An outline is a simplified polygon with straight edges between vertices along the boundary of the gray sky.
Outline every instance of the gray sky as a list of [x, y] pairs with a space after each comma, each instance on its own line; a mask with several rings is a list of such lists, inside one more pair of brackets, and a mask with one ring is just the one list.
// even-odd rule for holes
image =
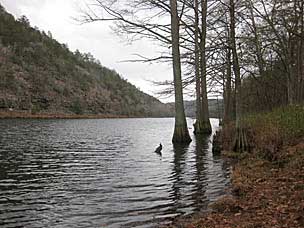
[[[160, 81], [172, 79], [172, 70], [170, 64], [164, 64], [122, 63], [121, 61], [136, 58], [132, 55], [136, 53], [147, 56], [155, 56], [161, 51], [149, 41], [141, 40], [129, 45], [122, 41], [122, 39], [113, 34], [110, 28], [111, 23], [96, 23], [81, 25], [78, 24], [71, 18], [79, 16], [79, 4], [83, 0], [0, 0], [1, 4], [5, 7], [7, 11], [17, 18], [24, 14], [29, 19], [32, 26], [37, 26], [40, 30], [51, 31], [53, 37], [61, 43], [65, 43], [74, 52], [77, 48], [82, 52], [91, 52], [95, 58], [99, 59], [102, 65], [115, 70], [130, 82], [138, 87], [143, 91], [154, 96], [153, 92], [160, 89], [152, 85], [146, 80], [153, 80]], [[172, 101], [173, 97], [168, 99], [159, 99], [165, 102]]]

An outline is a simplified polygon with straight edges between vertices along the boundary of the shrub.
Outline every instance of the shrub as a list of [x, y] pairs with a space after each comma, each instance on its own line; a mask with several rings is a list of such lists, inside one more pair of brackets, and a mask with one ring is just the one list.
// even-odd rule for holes
[[300, 106], [291, 106], [287, 107], [281, 108], [268, 113], [264, 113], [247, 116], [244, 121], [246, 126], [249, 130], [249, 136], [251, 145], [253, 145], [258, 155], [271, 161], [277, 160], [279, 153], [280, 149], [285, 145], [292, 144], [298, 139], [304, 136], [304, 107]]
[[79, 99], [75, 99], [72, 104], [70, 108], [71, 111], [76, 114], [79, 115], [83, 114], [83, 108]]

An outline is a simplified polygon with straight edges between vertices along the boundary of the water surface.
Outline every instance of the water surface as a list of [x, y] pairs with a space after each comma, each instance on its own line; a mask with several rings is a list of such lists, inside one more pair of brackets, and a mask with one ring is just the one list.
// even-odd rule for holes
[[[178, 215], [183, 215], [206, 209], [208, 204], [220, 196], [229, 182], [229, 167], [220, 159], [212, 156], [211, 149], [211, 137], [196, 139], [192, 134], [193, 142], [187, 147], [174, 147], [171, 142], [174, 119], [114, 119], [92, 120], [0, 120], [0, 227], [7, 227], [114, 227], [154, 227], [165, 222]], [[162, 158], [153, 152], [160, 142], [163, 144]], [[214, 129], [217, 129], [218, 121], [213, 118], [212, 123]], [[194, 120], [188, 120], [190, 129]]]

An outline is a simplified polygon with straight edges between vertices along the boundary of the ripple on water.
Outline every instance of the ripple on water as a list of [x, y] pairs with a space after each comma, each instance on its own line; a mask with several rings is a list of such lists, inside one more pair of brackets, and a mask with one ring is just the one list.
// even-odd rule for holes
[[[173, 147], [171, 143], [172, 130], [174, 119], [109, 119], [107, 120], [0, 120], [0, 227], [7, 227], [152, 227], [162, 223], [178, 215], [190, 213], [205, 209], [208, 204], [222, 194], [229, 181], [229, 167], [220, 160], [212, 156], [209, 137], [195, 140], [187, 147]], [[161, 141], [163, 145], [162, 158], [154, 153], [154, 149]], [[212, 120], [213, 127], [216, 128], [217, 120]], [[190, 119], [189, 126], [193, 126]]]

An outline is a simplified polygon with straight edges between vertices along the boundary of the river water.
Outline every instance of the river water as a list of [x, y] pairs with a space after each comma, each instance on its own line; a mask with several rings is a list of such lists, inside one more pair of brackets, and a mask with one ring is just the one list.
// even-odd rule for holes
[[[0, 120], [0, 227], [27, 227], [31, 228], [40, 227], [143, 227], [155, 227], [168, 221], [176, 216], [188, 214], [206, 209], [208, 204], [222, 195], [229, 182], [229, 166], [220, 159], [212, 156], [211, 149], [211, 137], [196, 139], [192, 134], [193, 142], [187, 147], [174, 147], [171, 142], [174, 120], [170, 118], [156, 119], [112, 119], [90, 120]], [[162, 157], [153, 152], [160, 142], [163, 144]], [[218, 120], [212, 118], [212, 125], [215, 130], [218, 125]], [[190, 129], [194, 120], [188, 119]]]

